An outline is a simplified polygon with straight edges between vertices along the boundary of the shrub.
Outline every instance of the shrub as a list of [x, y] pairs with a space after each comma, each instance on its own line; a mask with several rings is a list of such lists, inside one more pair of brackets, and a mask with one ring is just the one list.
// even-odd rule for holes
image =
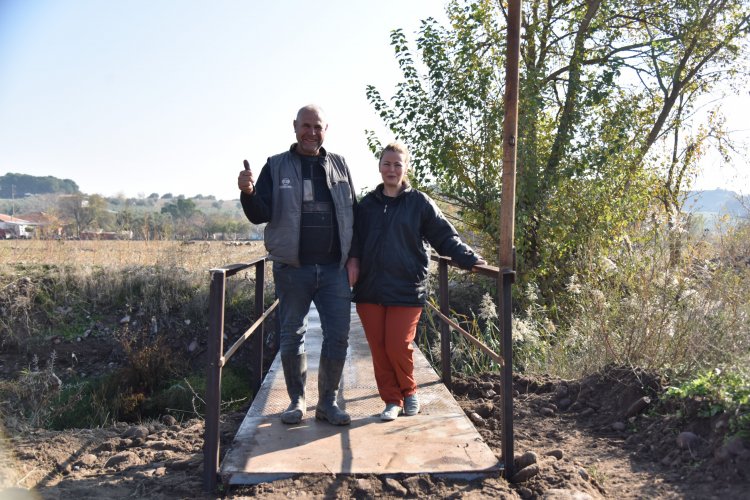
[[668, 400], [675, 402], [683, 407], [680, 413], [687, 413], [687, 401], [697, 404], [697, 412], [699, 417], [713, 417], [720, 414], [729, 414], [730, 433], [738, 434], [745, 438], [750, 438], [750, 374], [744, 370], [723, 370], [719, 368], [702, 372], [679, 385], [668, 388], [666, 395]]

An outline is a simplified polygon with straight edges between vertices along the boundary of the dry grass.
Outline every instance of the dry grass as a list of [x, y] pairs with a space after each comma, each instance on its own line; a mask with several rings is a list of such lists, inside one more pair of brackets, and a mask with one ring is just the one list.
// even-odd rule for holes
[[[12, 378], [0, 380], [0, 400], [9, 402], [0, 406], [0, 421], [26, 422], [33, 426], [103, 425], [116, 417], [138, 421], [143, 412], [154, 411], [162, 399], [176, 409], [175, 396], [164, 395], [176, 381], [191, 375], [196, 366], [188, 363], [185, 350], [193, 339], [202, 339], [207, 334], [208, 300], [210, 279], [209, 270], [233, 264], [250, 262], [266, 255], [262, 242], [97, 241], [11, 240], [0, 242], [0, 352], [22, 351], [26, 346], [47, 338], [76, 339], [88, 338], [86, 346], [89, 351], [101, 346], [104, 352], [115, 351], [123, 363], [114, 372], [79, 381], [61, 380], [55, 373], [55, 350], [49, 360], [41, 359]], [[252, 320], [255, 282], [254, 269], [250, 268], [230, 280], [227, 285], [226, 317], [248, 323]], [[271, 290], [270, 265], [266, 265], [266, 291]], [[250, 389], [242, 385], [243, 394]]]
[[[171, 241], [99, 241], [13, 240], [0, 243], [0, 346], [40, 335], [78, 335], [106, 316], [122, 316], [133, 313], [164, 324], [187, 320], [197, 325], [205, 321], [210, 269], [238, 263], [248, 263], [266, 254], [261, 242], [204, 242], [186, 243]], [[228, 294], [233, 302], [250, 300], [246, 296], [254, 278], [252, 268], [229, 283]], [[266, 278], [270, 283], [270, 266], [266, 265]]]
[[78, 267], [125, 268], [136, 266], [168, 266], [179, 267], [191, 272], [198, 272], [235, 263], [248, 262], [266, 254], [262, 242], [249, 242], [241, 244], [230, 242], [204, 242], [186, 243], [174, 241], [87, 241], [65, 240], [0, 240], [0, 265], [62, 265]]

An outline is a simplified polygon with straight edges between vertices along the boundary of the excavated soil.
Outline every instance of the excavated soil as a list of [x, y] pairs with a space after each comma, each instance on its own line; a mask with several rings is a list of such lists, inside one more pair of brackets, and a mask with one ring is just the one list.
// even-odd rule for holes
[[[515, 394], [514, 419], [516, 475], [508, 480], [500, 476], [463, 480], [417, 475], [399, 477], [308, 475], [247, 487], [234, 487], [213, 496], [202, 492], [202, 447], [203, 423], [199, 418], [177, 422], [170, 416], [140, 425], [122, 423], [108, 428], [57, 431], [16, 429], [6, 436], [0, 451], [0, 498], [95, 499], [297, 498], [497, 498], [550, 499], [647, 498], [730, 499], [750, 498], [750, 442], [737, 437], [728, 438], [727, 415], [702, 417], [685, 404], [679, 414], [662, 401], [663, 383], [656, 375], [626, 368], [611, 368], [575, 382], [544, 377], [518, 376], [514, 381]], [[496, 373], [453, 380], [456, 398], [498, 458], [501, 454], [500, 379]], [[223, 448], [227, 447], [244, 416], [241, 412], [223, 416], [221, 432]]]

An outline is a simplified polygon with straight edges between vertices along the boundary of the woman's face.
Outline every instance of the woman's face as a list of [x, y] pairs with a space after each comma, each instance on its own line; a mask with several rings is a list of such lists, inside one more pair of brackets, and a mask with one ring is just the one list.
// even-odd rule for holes
[[385, 188], [398, 189], [401, 187], [402, 182], [406, 175], [407, 171], [407, 163], [406, 165], [404, 154], [393, 151], [388, 151], [383, 154], [379, 164], [379, 168]]

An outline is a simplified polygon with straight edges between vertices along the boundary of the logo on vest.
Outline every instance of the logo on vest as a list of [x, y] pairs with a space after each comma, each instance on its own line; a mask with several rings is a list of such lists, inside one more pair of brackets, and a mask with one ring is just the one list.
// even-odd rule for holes
[[282, 178], [281, 181], [280, 189], [290, 189], [292, 188], [291, 184], [291, 180], [288, 178]]

